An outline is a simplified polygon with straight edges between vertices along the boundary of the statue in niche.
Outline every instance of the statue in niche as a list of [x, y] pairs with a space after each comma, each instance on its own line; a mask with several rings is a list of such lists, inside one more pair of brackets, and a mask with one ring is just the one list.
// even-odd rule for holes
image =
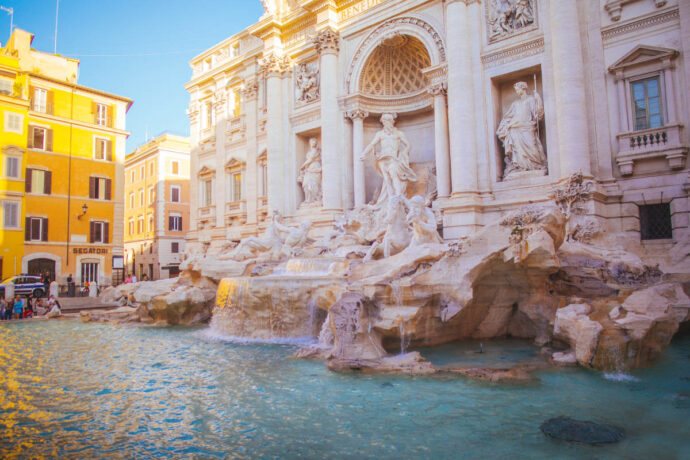
[[408, 223], [412, 229], [412, 236], [410, 246], [416, 246], [429, 243], [442, 243], [442, 240], [438, 233], [437, 228], [436, 218], [432, 210], [427, 207], [423, 197], [417, 195], [412, 198], [408, 202], [410, 210], [406, 218]]
[[319, 71], [315, 66], [304, 63], [297, 67], [295, 76], [297, 101], [307, 103], [315, 100], [319, 98]]
[[497, 132], [498, 137], [504, 145], [506, 166], [504, 173], [504, 179], [513, 173], [526, 171], [539, 170], [546, 171], [546, 156], [538, 132], [538, 124], [544, 117], [544, 111], [541, 97], [535, 89], [532, 94], [528, 94], [528, 85], [524, 82], [518, 82], [513, 86], [519, 98], [511, 104], [499, 125]]
[[490, 39], [495, 40], [514, 33], [520, 29], [535, 23], [535, 15], [534, 0], [491, 0], [489, 4], [488, 26]]
[[[409, 165], [409, 156], [411, 145], [403, 132], [394, 127], [394, 122], [396, 115], [391, 113], [384, 113], [381, 118], [383, 129], [378, 132], [370, 143], [361, 154], [360, 161], [364, 161], [367, 155], [373, 152], [375, 160], [377, 173], [382, 177], [383, 182], [377, 196], [374, 200], [374, 206], [379, 207], [383, 205], [393, 196], [405, 196], [408, 183], [417, 181], [416, 175]], [[375, 151], [378, 144], [379, 150]]]
[[304, 204], [311, 204], [320, 202], [322, 198], [322, 176], [321, 153], [318, 146], [318, 142], [316, 138], [309, 139], [309, 149], [306, 155], [306, 159], [300, 168], [298, 180], [302, 187], [305, 197]]

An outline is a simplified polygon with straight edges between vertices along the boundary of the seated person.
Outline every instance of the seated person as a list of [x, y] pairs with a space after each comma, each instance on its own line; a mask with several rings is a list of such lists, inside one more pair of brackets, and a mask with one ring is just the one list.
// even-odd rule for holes
[[48, 313], [47, 312], [46, 317], [51, 318], [61, 316], [61, 308], [60, 310], [59, 302], [55, 299], [54, 295], [51, 295], [48, 302], [50, 309]]
[[36, 303], [35, 310], [35, 314], [38, 316], [43, 316], [48, 310], [46, 307], [46, 303], [45, 299], [39, 299]]

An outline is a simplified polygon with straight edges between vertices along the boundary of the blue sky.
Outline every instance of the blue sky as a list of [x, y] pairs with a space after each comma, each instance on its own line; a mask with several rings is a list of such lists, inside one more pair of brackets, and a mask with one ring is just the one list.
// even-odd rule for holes
[[[150, 137], [165, 131], [188, 135], [189, 122], [185, 112], [190, 98], [183, 86], [191, 76], [189, 61], [192, 57], [255, 22], [263, 12], [260, 0], [59, 0], [57, 54], [80, 59], [80, 84], [131, 98], [135, 101], [127, 116], [127, 129], [132, 133], [127, 143], [127, 154], [145, 141], [147, 129]], [[39, 51], [54, 52], [56, 0], [0, 0], [0, 5], [14, 9], [14, 25], [35, 34], [33, 47]], [[7, 41], [11, 16], [0, 10], [0, 36], [3, 44]]]

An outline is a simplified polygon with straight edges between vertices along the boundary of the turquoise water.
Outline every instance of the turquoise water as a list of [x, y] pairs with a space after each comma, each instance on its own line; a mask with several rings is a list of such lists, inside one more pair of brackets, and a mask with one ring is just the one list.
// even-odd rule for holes
[[[406, 377], [332, 373], [320, 362], [289, 359], [295, 345], [233, 343], [212, 338], [207, 329], [122, 327], [65, 321], [0, 323], [0, 457], [32, 457], [91, 458], [95, 457], [242, 458], [455, 458], [689, 458], [690, 440], [687, 421], [690, 413], [690, 338], [676, 340], [656, 367], [621, 376], [609, 376], [580, 369], [551, 370], [539, 373], [541, 382], [522, 386], [491, 384], [454, 377]], [[560, 415], [616, 424], [626, 429], [627, 437], [620, 444], [594, 447], [564, 443], [546, 438], [538, 429], [543, 420]], [[471, 352], [479, 345], [466, 343], [422, 351], [440, 365], [487, 358]], [[522, 342], [484, 342], [485, 349], [507, 362], [533, 356], [535, 349]]]

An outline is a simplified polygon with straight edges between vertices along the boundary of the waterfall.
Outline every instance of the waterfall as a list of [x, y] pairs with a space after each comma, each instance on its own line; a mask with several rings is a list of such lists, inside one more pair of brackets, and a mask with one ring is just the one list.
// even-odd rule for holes
[[242, 279], [229, 278], [221, 280], [216, 295], [216, 300], [210, 325], [210, 328], [215, 332], [222, 334], [236, 335], [235, 325], [236, 326], [235, 316], [238, 314], [238, 306], [245, 302], [248, 291], [248, 280]]

